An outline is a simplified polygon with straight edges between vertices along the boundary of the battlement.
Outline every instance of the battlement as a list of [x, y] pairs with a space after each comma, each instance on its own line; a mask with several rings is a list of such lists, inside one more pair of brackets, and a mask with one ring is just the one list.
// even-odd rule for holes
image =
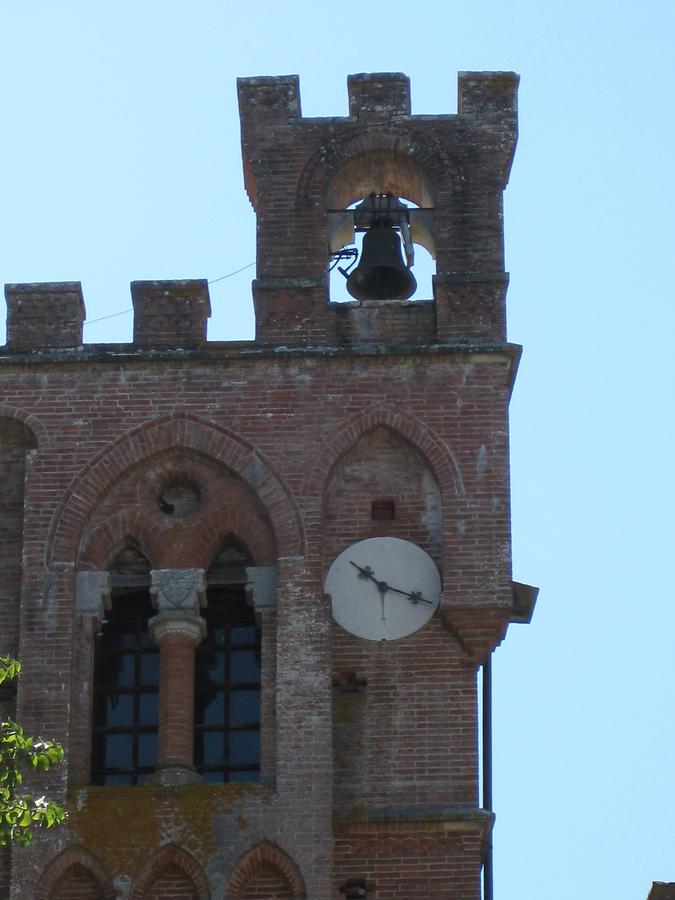
[[[51, 282], [47, 283], [8, 284], [4, 288], [7, 307], [7, 349], [11, 351], [27, 351], [78, 348], [83, 344], [83, 326], [86, 314], [81, 282]], [[134, 313], [133, 343], [137, 346], [147, 348], [196, 348], [206, 341], [207, 320], [212, 315], [207, 280], [191, 280], [137, 281], [130, 283]]]
[[[517, 75], [511, 72], [461, 72], [458, 77], [458, 109], [455, 114], [412, 115], [409, 77], [399, 72], [353, 74], [348, 77], [348, 116], [310, 119], [302, 116], [298, 75], [238, 79], [243, 168], [246, 188], [257, 215], [256, 275], [252, 285], [257, 344], [264, 346], [345, 346], [365, 344], [497, 344], [506, 341], [505, 300], [508, 276], [504, 270], [502, 193], [507, 182], [517, 137]], [[436, 263], [432, 297], [408, 300], [369, 297], [347, 303], [331, 302], [328, 272], [337, 252], [356, 241], [357, 224], [351, 206], [372, 195], [400, 197], [420, 207], [409, 212], [409, 247], [416, 242], [428, 249]], [[199, 348], [206, 340], [211, 307], [206, 280], [133, 281], [131, 289], [134, 311], [133, 344], [139, 348]], [[7, 285], [7, 347], [11, 352], [81, 347], [85, 307], [79, 282]]]

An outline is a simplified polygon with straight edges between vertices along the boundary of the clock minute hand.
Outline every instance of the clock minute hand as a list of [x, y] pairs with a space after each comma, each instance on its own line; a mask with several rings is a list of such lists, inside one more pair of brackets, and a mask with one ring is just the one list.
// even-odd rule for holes
[[359, 570], [359, 577], [372, 580], [377, 586], [379, 591], [383, 594], [388, 591], [397, 593], [406, 597], [414, 604], [421, 602], [433, 605], [433, 601], [424, 598], [419, 591], [408, 592], [394, 587], [383, 581], [378, 580], [369, 566], [363, 567], [352, 561], [349, 563]]
[[406, 596], [414, 605], [420, 602], [426, 603], [434, 606], [433, 601], [427, 599], [422, 596], [421, 592], [417, 591], [407, 592], [388, 585], [387, 586], [387, 590]]

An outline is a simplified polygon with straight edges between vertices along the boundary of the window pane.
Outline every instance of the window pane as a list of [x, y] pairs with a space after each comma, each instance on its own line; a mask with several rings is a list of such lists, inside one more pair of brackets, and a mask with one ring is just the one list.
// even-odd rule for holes
[[111, 654], [105, 656], [100, 665], [99, 682], [100, 686], [105, 687], [129, 687], [133, 686], [134, 673], [134, 660], [135, 658], [133, 654]]
[[211, 693], [198, 696], [197, 701], [197, 715], [196, 720], [199, 724], [214, 725], [223, 724], [224, 714], [224, 693], [221, 691], [215, 691]]
[[102, 641], [105, 645], [106, 651], [120, 651], [124, 649], [133, 648], [135, 644], [136, 636], [135, 624], [130, 621], [124, 621], [120, 622], [112, 621], [105, 625], [105, 632]]
[[223, 765], [224, 761], [224, 732], [218, 731], [214, 732], [204, 732], [202, 736], [203, 740], [203, 764], [208, 766], [217, 765]]
[[250, 725], [258, 724], [260, 716], [260, 697], [259, 690], [233, 690], [230, 695], [230, 706], [229, 723], [231, 727]]
[[247, 683], [258, 683], [260, 679], [260, 667], [257, 660], [255, 651], [250, 650], [244, 651], [233, 651], [230, 656], [230, 679], [232, 682]]
[[141, 693], [139, 699], [139, 720], [138, 724], [146, 726], [149, 725], [154, 725], [158, 723], [158, 693], [155, 692], [151, 693]]
[[203, 778], [206, 783], [223, 783], [224, 779], [224, 772], [221, 770], [217, 771], [207, 771], [203, 772]]
[[251, 731], [230, 732], [229, 739], [230, 744], [229, 749], [229, 761], [231, 765], [254, 764], [259, 764], [260, 758], [260, 734], [256, 729]]
[[222, 645], [224, 643], [226, 630], [224, 626], [218, 625], [209, 630], [209, 640], [213, 641], [216, 644]]
[[214, 682], [223, 683], [225, 675], [225, 654], [223, 650], [216, 650], [211, 647], [203, 647], [198, 654], [198, 664], [197, 675], [198, 683], [206, 685]]
[[260, 771], [250, 771], [233, 771], [229, 772], [229, 782], [241, 783], [260, 782]]
[[254, 627], [234, 627], [231, 631], [231, 641], [232, 645], [255, 644], [257, 640], [257, 629]]
[[138, 736], [138, 766], [155, 766], [157, 759], [157, 733], [143, 733]]
[[110, 694], [106, 696], [105, 713], [105, 723], [100, 723], [110, 726], [118, 726], [131, 725], [133, 722], [133, 695], [129, 694]]
[[131, 768], [133, 764], [132, 755], [132, 734], [109, 734], [105, 738], [104, 764], [106, 768]]
[[143, 653], [141, 656], [141, 672], [140, 677], [142, 685], [157, 685], [159, 680], [159, 653]]
[[111, 773], [103, 776], [102, 783], [109, 785], [121, 785], [123, 786], [132, 784], [132, 773]]

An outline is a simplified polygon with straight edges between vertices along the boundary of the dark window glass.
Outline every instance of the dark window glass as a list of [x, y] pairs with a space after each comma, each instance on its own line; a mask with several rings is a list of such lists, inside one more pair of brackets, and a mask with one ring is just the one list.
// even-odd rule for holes
[[230, 589], [211, 589], [208, 594], [208, 604], [203, 613], [207, 623], [207, 638], [197, 647], [196, 662], [195, 713], [195, 765], [207, 783], [260, 781], [260, 638], [253, 611], [246, 602], [242, 588]]
[[111, 609], [98, 637], [95, 656], [94, 711], [92, 750], [92, 782], [99, 785], [129, 785], [142, 783], [154, 769], [157, 758], [158, 691], [158, 648], [148, 633], [147, 622], [153, 614], [148, 590], [138, 590], [114, 596]]

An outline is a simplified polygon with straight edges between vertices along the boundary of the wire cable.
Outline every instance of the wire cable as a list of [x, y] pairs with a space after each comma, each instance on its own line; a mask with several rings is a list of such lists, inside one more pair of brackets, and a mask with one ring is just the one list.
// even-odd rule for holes
[[[255, 265], [255, 261], [227, 274], [208, 281], [207, 284], [211, 285], [231, 277]], [[84, 324], [87, 325], [96, 323], [133, 312], [133, 307], [126, 310], [91, 320], [85, 320]]]

